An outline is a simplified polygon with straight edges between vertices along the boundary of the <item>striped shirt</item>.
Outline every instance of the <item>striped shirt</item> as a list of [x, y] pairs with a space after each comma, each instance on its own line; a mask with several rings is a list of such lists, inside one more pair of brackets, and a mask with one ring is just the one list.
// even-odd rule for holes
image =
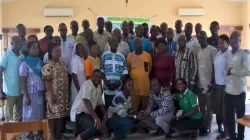
[[195, 56], [194, 52], [187, 48], [183, 51], [185, 52], [181, 52], [180, 49], [175, 53], [175, 65], [176, 71], [175, 73], [176, 79], [180, 78], [184, 78], [188, 84], [190, 84], [188, 83], [194, 84], [196, 81], [198, 70], [196, 55]]
[[[168, 113], [173, 113], [175, 110], [173, 99], [171, 94], [166, 92], [160, 91], [162, 92], [158, 95], [157, 95], [153, 93], [151, 93], [149, 101], [149, 104], [146, 111], [148, 113], [150, 113], [151, 117], [156, 117], [161, 116]], [[158, 110], [153, 110], [156, 105], [158, 108]]]

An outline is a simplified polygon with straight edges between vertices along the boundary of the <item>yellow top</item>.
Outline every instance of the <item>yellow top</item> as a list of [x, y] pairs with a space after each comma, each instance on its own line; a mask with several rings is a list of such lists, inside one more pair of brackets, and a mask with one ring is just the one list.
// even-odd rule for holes
[[129, 72], [134, 84], [134, 89], [132, 95], [149, 96], [150, 94], [150, 80], [149, 75], [151, 71], [152, 65], [152, 59], [150, 54], [144, 51], [143, 52], [141, 55], [136, 55], [135, 52], [130, 53], [127, 57], [127, 65]]

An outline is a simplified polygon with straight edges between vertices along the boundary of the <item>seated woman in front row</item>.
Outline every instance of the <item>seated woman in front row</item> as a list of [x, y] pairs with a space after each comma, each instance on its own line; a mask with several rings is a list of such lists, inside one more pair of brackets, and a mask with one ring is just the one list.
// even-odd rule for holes
[[131, 100], [130, 93], [132, 92], [133, 88], [133, 81], [129, 78], [125, 78], [122, 89], [121, 93], [116, 94], [112, 101], [112, 103], [113, 105], [108, 108], [108, 118], [107, 123], [108, 131], [113, 134], [112, 139], [113, 140], [122, 140], [129, 131], [133, 128], [135, 120], [141, 120], [143, 116], [139, 115], [137, 116], [132, 109], [131, 104]]
[[202, 122], [202, 115], [200, 111], [199, 110], [198, 102], [197, 101], [197, 97], [192, 91], [187, 88], [187, 83], [184, 79], [180, 78], [176, 80], [176, 87], [179, 92], [173, 95], [174, 100], [176, 100], [177, 101], [179, 106], [183, 113], [178, 116], [177, 117], [175, 121], [173, 121], [173, 126], [176, 132], [182, 135], [191, 133], [199, 129], [200, 129]]

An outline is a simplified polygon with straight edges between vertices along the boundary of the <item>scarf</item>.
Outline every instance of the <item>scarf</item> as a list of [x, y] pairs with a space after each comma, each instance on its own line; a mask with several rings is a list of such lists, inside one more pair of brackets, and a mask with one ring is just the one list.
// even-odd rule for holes
[[42, 68], [44, 64], [39, 57], [36, 57], [28, 56], [24, 59], [24, 63], [25, 61], [26, 63], [29, 67], [30, 68], [31, 68], [34, 74], [41, 78], [42, 78], [41, 68]]

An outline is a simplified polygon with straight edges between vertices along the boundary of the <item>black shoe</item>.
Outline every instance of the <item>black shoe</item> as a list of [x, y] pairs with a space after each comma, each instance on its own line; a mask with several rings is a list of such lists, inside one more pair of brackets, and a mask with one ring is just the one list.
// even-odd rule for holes
[[209, 128], [207, 129], [200, 129], [200, 133], [199, 131], [200, 136], [206, 136], [210, 134], [211, 133], [211, 129]]
[[160, 136], [164, 135], [164, 130], [163, 132], [162, 128], [158, 127], [157, 131], [154, 133], [152, 134], [155, 136]]
[[136, 133], [136, 132], [138, 129], [138, 127], [134, 126], [131, 131], [131, 133]]
[[171, 140], [172, 136], [172, 134], [168, 133], [165, 135], [165, 140]]
[[148, 134], [150, 133], [150, 130], [146, 127], [145, 127], [141, 129], [143, 130], [143, 131]]
[[219, 133], [223, 133], [224, 131], [224, 129], [222, 125], [219, 125], [218, 127], [218, 131]]

